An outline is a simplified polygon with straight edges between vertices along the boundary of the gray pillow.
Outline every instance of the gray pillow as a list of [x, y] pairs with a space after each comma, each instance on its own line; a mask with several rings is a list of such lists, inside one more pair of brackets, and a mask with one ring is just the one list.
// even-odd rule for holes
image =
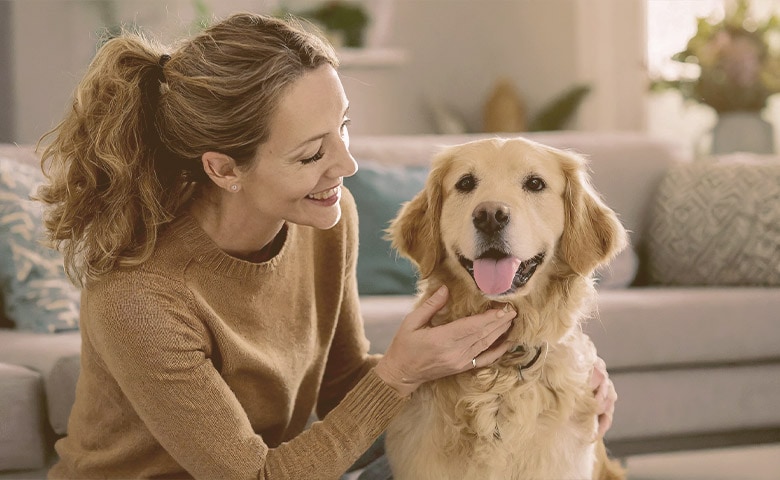
[[660, 185], [651, 216], [647, 247], [648, 271], [652, 282], [671, 285], [780, 286], [780, 160], [746, 156], [735, 156], [721, 162], [681, 164], [670, 169]]

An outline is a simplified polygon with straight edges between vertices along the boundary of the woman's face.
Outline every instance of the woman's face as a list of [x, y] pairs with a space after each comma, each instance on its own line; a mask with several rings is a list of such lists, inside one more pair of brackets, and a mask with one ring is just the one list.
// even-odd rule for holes
[[272, 120], [268, 141], [261, 145], [250, 167], [240, 174], [240, 185], [252, 214], [257, 214], [265, 221], [284, 221], [325, 229], [333, 227], [340, 219], [341, 211], [339, 202], [343, 177], [353, 175], [357, 170], [357, 164], [348, 151], [349, 139], [347, 128], [349, 121], [347, 117], [348, 101], [337, 73], [329, 64], [303, 74], [284, 94]]

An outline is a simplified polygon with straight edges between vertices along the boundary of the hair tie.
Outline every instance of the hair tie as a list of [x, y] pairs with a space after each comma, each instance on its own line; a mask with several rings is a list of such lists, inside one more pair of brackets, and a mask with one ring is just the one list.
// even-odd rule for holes
[[157, 73], [158, 79], [161, 84], [166, 84], [167, 80], [163, 68], [168, 61], [172, 58], [168, 54], [164, 54], [159, 57], [158, 64], [159, 68]]

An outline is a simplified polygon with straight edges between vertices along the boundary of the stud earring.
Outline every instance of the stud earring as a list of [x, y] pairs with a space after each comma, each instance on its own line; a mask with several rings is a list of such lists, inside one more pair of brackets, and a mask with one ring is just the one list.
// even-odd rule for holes
[[236, 192], [238, 189], [238, 185], [236, 184], [232, 184], [230, 187], [231, 191]]

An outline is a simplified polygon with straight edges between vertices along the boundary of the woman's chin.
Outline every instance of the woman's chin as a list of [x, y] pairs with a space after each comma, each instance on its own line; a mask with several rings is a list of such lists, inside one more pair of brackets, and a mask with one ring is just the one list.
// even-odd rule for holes
[[337, 204], [322, 211], [309, 215], [308, 219], [305, 223], [305, 225], [324, 230], [333, 228], [339, 221], [341, 217], [341, 207]]

